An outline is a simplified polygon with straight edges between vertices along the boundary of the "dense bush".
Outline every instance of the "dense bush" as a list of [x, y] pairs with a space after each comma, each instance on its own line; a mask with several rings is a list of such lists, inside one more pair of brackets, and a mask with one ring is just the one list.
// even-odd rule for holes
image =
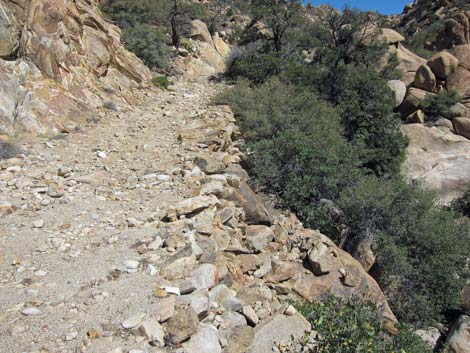
[[443, 117], [450, 118], [456, 117], [450, 110], [451, 107], [460, 101], [460, 96], [457, 91], [453, 90], [444, 90], [435, 95], [427, 95], [422, 103], [422, 108], [426, 115], [426, 119], [429, 121], [437, 121], [438, 119]]
[[377, 258], [377, 263], [372, 272], [386, 294], [395, 313], [401, 319], [420, 326], [440, 317], [448, 308], [458, 308], [461, 299], [459, 294], [465, 283], [468, 270], [464, 267], [470, 250], [470, 234], [469, 227], [456, 221], [456, 215], [449, 211], [436, 207], [436, 201], [433, 194], [415, 185], [409, 185], [398, 177], [390, 181], [385, 181], [370, 177], [361, 179], [354, 187], [344, 190], [336, 201], [338, 206], [343, 212], [350, 229], [348, 244], [354, 245], [360, 243], [365, 237], [372, 236], [375, 240], [375, 251]]
[[395, 336], [390, 336], [378, 318], [377, 309], [372, 303], [365, 303], [356, 298], [345, 300], [331, 298], [324, 303], [317, 303], [301, 307], [300, 310], [318, 333], [318, 353], [393, 353], [397, 352], [404, 353], [432, 353], [431, 349], [426, 346], [419, 337], [415, 335], [409, 327], [405, 326], [400, 327], [399, 333]]
[[[279, 203], [295, 212], [306, 225], [323, 231], [352, 253], [362, 244], [372, 242], [377, 260], [372, 272], [390, 300], [392, 308], [400, 319], [420, 326], [441, 318], [446, 310], [458, 307], [460, 291], [468, 274], [465, 264], [470, 248], [470, 227], [456, 221], [458, 215], [437, 206], [434, 195], [413, 184], [407, 184], [399, 173], [407, 141], [400, 131], [400, 119], [394, 112], [394, 97], [386, 83], [395, 73], [396, 58], [383, 62], [387, 47], [366, 37], [361, 29], [371, 19], [370, 15], [347, 9], [342, 13], [333, 12], [325, 14], [323, 25], [300, 21], [288, 24], [278, 47], [272, 45], [273, 37], [256, 41], [258, 50], [247, 53], [234, 62], [229, 72], [231, 79], [245, 77], [218, 99], [232, 106], [243, 134], [248, 165], [257, 183], [279, 199]], [[451, 91], [426, 98], [424, 105], [427, 115], [433, 119], [449, 113], [448, 108], [458, 100], [458, 95]], [[313, 52], [311, 61], [304, 61], [303, 49]], [[279, 19], [274, 18], [266, 24], [270, 30]], [[331, 213], [331, 206], [340, 211]]]
[[467, 190], [462, 197], [455, 200], [451, 205], [452, 209], [456, 210], [455, 211], [460, 213], [465, 216], [470, 217], [470, 188], [469, 186]]
[[167, 43], [168, 39], [167, 35], [158, 28], [144, 24], [143, 24], [125, 29], [123, 33], [122, 39], [126, 48], [127, 49], [135, 53], [145, 64], [151, 68], [164, 69], [167, 67], [171, 51]]
[[181, 45], [184, 33], [188, 31], [189, 25], [192, 19], [205, 16], [204, 5], [190, 0], [104, 0], [101, 5], [102, 11], [123, 29], [123, 39], [127, 49], [133, 52], [145, 62], [149, 67], [160, 69], [165, 69], [171, 50], [170, 44], [177, 47]]
[[[252, 86], [248, 80], [241, 81], [232, 89], [219, 98], [221, 102], [232, 106], [243, 134], [251, 172], [257, 182], [269, 192], [278, 196], [281, 204], [295, 212], [309, 227], [322, 230], [351, 252], [362, 242], [371, 238], [376, 247], [377, 265], [374, 269], [374, 275], [390, 299], [393, 309], [401, 319], [420, 325], [439, 318], [442, 311], [459, 305], [459, 290], [464, 282], [466, 257], [470, 250], [470, 236], [468, 228], [455, 222], [455, 214], [435, 207], [434, 195], [416, 186], [405, 183], [395, 170], [389, 178], [377, 177], [366, 164], [374, 154], [383, 153], [381, 141], [376, 141], [377, 151], [372, 150], [373, 146], [351, 139], [344, 127], [352, 123], [344, 123], [341, 109], [319, 99], [315, 93], [300, 86], [284, 83], [278, 79], [271, 79], [262, 85]], [[332, 217], [324, 201], [329, 199], [343, 212], [341, 221], [350, 229], [347, 238], [340, 232], [342, 224]], [[372, 107], [350, 107], [357, 112], [357, 119], [364, 119], [365, 131], [369, 128], [367, 118], [360, 113]], [[396, 129], [381, 129], [384, 142], [396, 133]], [[363, 96], [371, 98], [370, 105], [378, 104], [379, 97], [372, 94]], [[353, 94], [357, 102], [364, 99]], [[353, 92], [362, 90], [358, 87]]]

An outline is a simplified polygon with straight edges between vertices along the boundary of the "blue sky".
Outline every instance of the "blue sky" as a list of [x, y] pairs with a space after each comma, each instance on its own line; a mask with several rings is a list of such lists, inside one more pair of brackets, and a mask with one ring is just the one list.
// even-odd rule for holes
[[411, 0], [305, 0], [306, 3], [310, 2], [317, 6], [322, 4], [327, 3], [337, 8], [342, 9], [346, 5], [363, 10], [374, 10], [384, 14], [396, 14], [401, 13], [405, 5], [413, 1]]

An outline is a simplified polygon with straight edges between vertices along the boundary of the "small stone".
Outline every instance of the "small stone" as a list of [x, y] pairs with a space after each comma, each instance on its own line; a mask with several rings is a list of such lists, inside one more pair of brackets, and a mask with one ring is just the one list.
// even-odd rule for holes
[[140, 264], [138, 261], [132, 260], [128, 260], [124, 262], [124, 266], [128, 269], [130, 270], [134, 270], [138, 269], [138, 268]]
[[256, 313], [251, 306], [247, 305], [242, 308], [242, 314], [244, 315], [248, 322], [251, 326], [255, 326], [259, 323], [259, 319]]
[[191, 281], [197, 289], [210, 289], [218, 284], [218, 274], [216, 266], [209, 264], [202, 264], [192, 273]]
[[145, 321], [139, 326], [139, 333], [146, 337], [149, 342], [153, 345], [162, 347], [165, 343], [164, 341], [165, 333], [161, 325], [157, 321], [153, 320]]
[[157, 270], [153, 265], [149, 264], [147, 267], [145, 272], [150, 276], [154, 276], [157, 275], [158, 271]]
[[97, 156], [100, 158], [104, 158], [102, 159], [107, 158], [108, 158], [107, 154], [106, 153], [102, 151], [98, 151], [97, 154]]
[[158, 250], [162, 247], [163, 243], [163, 242], [162, 238], [158, 236], [153, 242], [148, 245], [147, 249], [153, 251]]
[[165, 287], [165, 289], [166, 293], [171, 294], [177, 295], [177, 296], [181, 295], [180, 290], [178, 287], [170, 287], [169, 286]]
[[122, 327], [125, 329], [131, 329], [135, 328], [141, 323], [143, 318], [146, 315], [144, 314], [138, 314], [127, 319], [121, 323]]
[[286, 310], [285, 310], [284, 314], [288, 316], [291, 316], [296, 314], [297, 312], [295, 308], [291, 305], [290, 304]]
[[39, 309], [35, 308], [26, 308], [28, 309], [24, 309], [21, 313], [26, 316], [36, 316], [41, 314], [42, 313]]
[[143, 224], [143, 222], [131, 217], [127, 219], [127, 224], [128, 222], [129, 227], [137, 227]]
[[158, 304], [157, 310], [156, 310], [159, 322], [164, 322], [168, 320], [175, 315], [175, 308], [176, 300], [174, 296], [170, 296], [172, 297], [165, 298], [161, 300]]
[[39, 228], [43, 228], [44, 224], [44, 220], [40, 219], [41, 220], [37, 220], [33, 222], [33, 227], [39, 229]]

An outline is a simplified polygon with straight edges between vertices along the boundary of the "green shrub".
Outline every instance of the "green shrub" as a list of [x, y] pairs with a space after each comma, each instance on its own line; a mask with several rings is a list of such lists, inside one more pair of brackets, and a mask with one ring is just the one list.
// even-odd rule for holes
[[456, 103], [460, 102], [460, 96], [457, 91], [453, 90], [444, 90], [435, 95], [427, 95], [422, 103], [422, 108], [425, 112], [426, 120], [431, 121], [436, 121], [440, 118], [444, 117], [451, 118], [456, 117], [450, 110], [451, 106], [456, 104]]
[[304, 306], [299, 309], [318, 333], [318, 353], [393, 353], [397, 352], [404, 353], [428, 353], [432, 352], [419, 337], [412, 333], [409, 327], [401, 326], [396, 336], [390, 336], [378, 318], [377, 308], [371, 303], [365, 303], [356, 298], [345, 300], [330, 298], [324, 303], [317, 303]]
[[196, 53], [196, 48], [191, 40], [192, 39], [184, 38], [181, 41], [180, 45], [190, 53]]
[[122, 38], [126, 48], [127, 49], [135, 53], [138, 57], [142, 59], [145, 64], [151, 68], [164, 69], [167, 67], [171, 51], [169, 46], [167, 45], [168, 37], [159, 29], [153, 26], [142, 24], [131, 27], [124, 30]]
[[453, 210], [460, 213], [465, 216], [470, 217], [470, 188], [469, 186], [467, 190], [461, 198], [459, 198], [452, 202], [451, 206]]
[[445, 311], [451, 308], [458, 308], [460, 304], [460, 291], [464, 287], [468, 271], [465, 266], [470, 249], [470, 231], [469, 226], [456, 221], [456, 215], [452, 212], [436, 207], [436, 199], [434, 194], [422, 189], [417, 185], [410, 185], [398, 177], [389, 182], [369, 177], [361, 179], [355, 186], [344, 190], [336, 201], [337, 205], [344, 213], [344, 217], [351, 231], [347, 242], [352, 248], [368, 237], [373, 236], [377, 261], [373, 272], [376, 279], [388, 298], [393, 311], [401, 320], [421, 326], [443, 319]]
[[165, 76], [157, 76], [152, 78], [152, 82], [154, 85], [155, 86], [162, 89], [168, 89], [168, 87], [173, 83]]

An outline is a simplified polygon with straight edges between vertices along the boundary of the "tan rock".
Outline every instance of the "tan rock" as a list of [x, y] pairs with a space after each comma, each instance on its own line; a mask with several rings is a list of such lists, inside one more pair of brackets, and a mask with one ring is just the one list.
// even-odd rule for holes
[[458, 134], [470, 139], [470, 118], [457, 117], [459, 118], [453, 118], [452, 122], [455, 130]]
[[467, 70], [470, 70], [470, 45], [466, 44], [464, 45], [460, 45], [450, 49], [450, 53], [456, 57], [459, 61], [459, 66]]
[[398, 47], [392, 46], [390, 48], [390, 54], [396, 54], [399, 61], [398, 69], [401, 71], [405, 84], [408, 85], [415, 81], [416, 72], [421, 65], [426, 63], [426, 60], [415, 54], [400, 43]]
[[440, 52], [432, 57], [427, 63], [427, 64], [435, 74], [437, 78], [444, 80], [452, 73], [456, 70], [459, 64], [458, 59], [448, 52]]
[[444, 131], [437, 127], [427, 127], [421, 124], [402, 125], [402, 130], [411, 141], [407, 149], [407, 159], [403, 166], [403, 171], [406, 176], [412, 179], [419, 179], [425, 182], [429, 188], [437, 192], [442, 200], [447, 203], [456, 198], [462, 196], [466, 188], [470, 181], [470, 141], [464, 137], [454, 134], [448, 130]]
[[196, 19], [191, 22], [191, 30], [189, 36], [192, 39], [204, 42], [211, 44], [213, 44], [212, 37], [208, 29], [206, 24], [200, 20]]
[[470, 108], [470, 84], [469, 86], [470, 78], [470, 71], [460, 66], [453, 72], [448, 76], [446, 83], [446, 88], [450, 90], [450, 89], [454, 89], [459, 93], [461, 98], [461, 102], [468, 108]]
[[416, 88], [410, 88], [403, 102], [398, 109], [402, 116], [406, 117], [410, 115], [420, 109], [422, 101], [426, 98], [427, 95], [432, 93]]
[[166, 331], [170, 339], [173, 344], [178, 344], [183, 342], [189, 339], [197, 330], [199, 322], [197, 315], [193, 308], [189, 307], [181, 307], [173, 317], [169, 320], [167, 324]]
[[436, 86], [436, 79], [434, 74], [429, 66], [425, 64], [422, 64], [416, 73], [414, 84], [416, 88], [422, 89], [431, 92], [433, 92]]
[[414, 123], [423, 124], [425, 121], [425, 115], [423, 111], [422, 110], [418, 110], [410, 115], [406, 118], [406, 123], [411, 124], [416, 124]]
[[239, 189], [232, 189], [232, 193], [226, 198], [231, 201], [232, 201], [239, 207], [243, 208], [245, 215], [245, 220], [247, 224], [257, 224], [272, 225], [272, 217], [267, 209], [256, 194], [253, 191], [249, 185], [244, 181], [240, 181], [240, 185]]
[[250, 246], [250, 248], [257, 252], [260, 252], [266, 248], [269, 243], [274, 239], [274, 233], [269, 227], [262, 225], [249, 225], [246, 230], [246, 239]]
[[452, 352], [457, 353], [470, 353], [470, 317], [465, 315], [461, 317], [453, 327], [448, 337], [447, 344]]
[[168, 217], [186, 215], [197, 212], [212, 206], [216, 205], [219, 201], [217, 197], [213, 195], [207, 196], [199, 196], [183, 200], [174, 205], [174, 209], [168, 211], [167, 215]]

